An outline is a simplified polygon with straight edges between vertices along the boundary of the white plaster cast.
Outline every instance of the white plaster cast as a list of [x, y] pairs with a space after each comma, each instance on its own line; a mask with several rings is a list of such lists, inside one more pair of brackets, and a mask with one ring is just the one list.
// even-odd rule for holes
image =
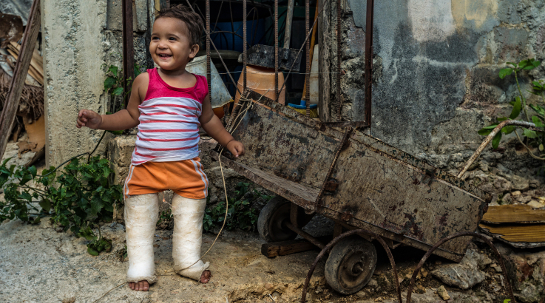
[[129, 259], [129, 268], [127, 272], [127, 282], [137, 282], [145, 280], [152, 284], [156, 282], [153, 243], [156, 224], [158, 220], [158, 212], [159, 210], [157, 194], [145, 194], [128, 197], [125, 201], [124, 210], [126, 229], [127, 252]]
[[201, 259], [201, 254], [203, 219], [206, 203], [206, 199], [197, 200], [193, 199], [185, 198], [175, 194], [172, 201], [172, 212], [174, 219], [173, 244], [173, 250], [174, 268], [177, 273], [183, 276], [199, 281], [202, 274], [209, 266], [209, 263], [204, 263]]

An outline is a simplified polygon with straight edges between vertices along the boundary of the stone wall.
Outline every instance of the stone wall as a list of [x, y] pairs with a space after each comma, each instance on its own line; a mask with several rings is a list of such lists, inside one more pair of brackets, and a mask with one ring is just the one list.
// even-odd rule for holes
[[[75, 155], [93, 150], [103, 132], [85, 128], [78, 130], [75, 126], [77, 112], [82, 109], [91, 109], [103, 114], [107, 112], [111, 99], [104, 91], [104, 84], [106, 67], [110, 65], [122, 66], [122, 29], [121, 0], [42, 0], [42, 32], [44, 59], [46, 134], [46, 160], [48, 165], [56, 165]], [[153, 18], [154, 0], [135, 0], [133, 8], [134, 14], [134, 41], [136, 62], [143, 67], [152, 67], [153, 63], [148, 54], [147, 47], [149, 40], [148, 29]], [[107, 139], [98, 152], [104, 152]]]
[[[484, 139], [476, 133], [483, 126], [490, 124], [495, 117], [509, 115], [510, 103], [518, 93], [514, 77], [499, 78], [498, 73], [507, 61], [516, 62], [530, 57], [545, 62], [545, 2], [525, 0], [491, 0], [481, 1], [459, 0], [393, 0], [389, 1], [375, 1], [374, 34], [374, 79], [371, 135], [426, 160], [439, 167], [456, 173]], [[515, 143], [513, 134], [503, 139], [498, 150], [488, 148], [466, 178], [493, 192], [496, 202], [518, 201], [517, 195], [523, 201], [538, 200], [545, 192], [540, 186], [544, 181], [541, 169], [544, 163], [532, 159], [521, 145]], [[345, 120], [361, 121], [364, 117], [364, 66], [366, 1], [347, 0], [343, 9], [342, 28], [342, 115]], [[332, 42], [328, 53], [331, 71], [336, 71], [336, 48], [334, 35], [336, 26], [336, 4], [334, 1], [324, 14], [326, 34]], [[520, 81], [524, 95], [531, 102], [543, 102], [529, 92], [531, 80], [545, 79], [545, 65], [521, 76]], [[334, 118], [340, 103], [336, 97], [335, 74], [330, 75], [331, 101], [325, 109]]]

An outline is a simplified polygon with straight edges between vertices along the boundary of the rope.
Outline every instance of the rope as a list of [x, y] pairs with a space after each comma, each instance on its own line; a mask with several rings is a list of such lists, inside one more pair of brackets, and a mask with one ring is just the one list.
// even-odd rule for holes
[[[191, 267], [197, 263], [202, 260], [202, 258], [208, 254], [217, 241], [223, 230], [227, 221], [229, 205], [225, 179], [223, 170], [223, 166], [221, 161], [221, 157], [224, 150], [223, 146], [220, 151], [218, 159], [219, 159], [220, 171], [221, 171], [223, 184], [226, 203], [226, 210], [222, 226], [216, 237], [211, 245], [203, 255], [195, 262], [189, 266], [180, 270], [181, 271], [187, 269]], [[253, 107], [253, 102], [242, 95], [238, 103], [242, 103], [251, 102], [243, 111], [238, 114], [233, 121], [235, 121], [241, 117], [245, 116], [249, 109]], [[120, 286], [125, 284], [128, 282], [124, 282], [111, 289], [103, 295], [98, 299], [93, 302], [94, 303], [98, 302], [109, 293]], [[238, 127], [243, 119], [240, 119], [233, 129], [228, 132], [232, 134]], [[165, 274], [163, 275], [157, 275], [160, 276], [172, 276], [176, 274]], [[258, 102], [265, 96], [261, 94], [261, 97], [256, 101]], [[268, 91], [264, 94], [268, 93]]]
[[[213, 242], [206, 252], [202, 255], [199, 259], [189, 266], [181, 269], [178, 271], [182, 271], [190, 268], [197, 263], [202, 260], [202, 258], [208, 254], [217, 241], [223, 230], [225, 226], [227, 220], [229, 207], [228, 197], [226, 187], [226, 183], [223, 170], [223, 166], [221, 161], [221, 157], [224, 150], [223, 146], [220, 151], [218, 159], [219, 159], [220, 171], [221, 171], [224, 190], [225, 199], [226, 203], [226, 209], [224, 219], [221, 227]], [[244, 117], [248, 110], [253, 107], [253, 103], [252, 103], [246, 107], [243, 112], [239, 113], [234, 120], [235, 122], [240, 116]], [[231, 135], [238, 127], [243, 119], [240, 119], [234, 128], [230, 131]], [[252, 101], [244, 97], [240, 98], [239, 102], [250, 102]], [[259, 102], [264, 95], [261, 95], [258, 101]]]
[[99, 301], [103, 298], [109, 293], [115, 289], [121, 286], [126, 284], [126, 282], [124, 282], [120, 284], [111, 289], [100, 297], [100, 298], [94, 301], [93, 303], [95, 303]]

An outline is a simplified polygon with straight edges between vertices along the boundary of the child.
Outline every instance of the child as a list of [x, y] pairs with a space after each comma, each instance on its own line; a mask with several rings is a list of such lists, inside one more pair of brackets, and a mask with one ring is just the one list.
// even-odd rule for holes
[[154, 61], [159, 67], [141, 74], [135, 79], [127, 108], [111, 115], [101, 115], [89, 110], [81, 110], [78, 114], [77, 127], [86, 126], [93, 129], [122, 130], [138, 126], [137, 138], [128, 175], [124, 185], [126, 234], [129, 265], [127, 280], [131, 289], [147, 291], [156, 280], [153, 247], [155, 226], [158, 219], [158, 193], [170, 188], [176, 193], [172, 201], [172, 213], [174, 217], [173, 246], [174, 270], [181, 275], [207, 284], [211, 276], [208, 265], [199, 260], [202, 240], [202, 223], [206, 201], [208, 181], [198, 156], [199, 125], [213, 138], [237, 157], [244, 154], [244, 147], [228, 133], [213, 112], [209, 97], [206, 77], [191, 74], [185, 70], [186, 65], [195, 57], [199, 50], [199, 40], [203, 30], [202, 19], [182, 5], [160, 11], [154, 23], [149, 50]]

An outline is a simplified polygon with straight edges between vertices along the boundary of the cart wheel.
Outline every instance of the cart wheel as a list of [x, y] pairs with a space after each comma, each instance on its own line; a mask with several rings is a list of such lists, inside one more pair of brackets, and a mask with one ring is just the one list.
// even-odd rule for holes
[[325, 276], [326, 280], [331, 287], [340, 293], [346, 295], [354, 294], [363, 288], [369, 281], [374, 273], [377, 261], [377, 254], [374, 245], [360, 237], [355, 236], [343, 239], [333, 247], [327, 260], [325, 266]]
[[[290, 218], [291, 202], [279, 196], [276, 196], [271, 199], [261, 211], [257, 223], [258, 231], [261, 237], [268, 242], [277, 242], [281, 241], [292, 240], [296, 238], [297, 234], [284, 225], [284, 222], [289, 222]], [[301, 229], [304, 226], [312, 219], [313, 215], [308, 215], [299, 207], [298, 218], [298, 224]]]

